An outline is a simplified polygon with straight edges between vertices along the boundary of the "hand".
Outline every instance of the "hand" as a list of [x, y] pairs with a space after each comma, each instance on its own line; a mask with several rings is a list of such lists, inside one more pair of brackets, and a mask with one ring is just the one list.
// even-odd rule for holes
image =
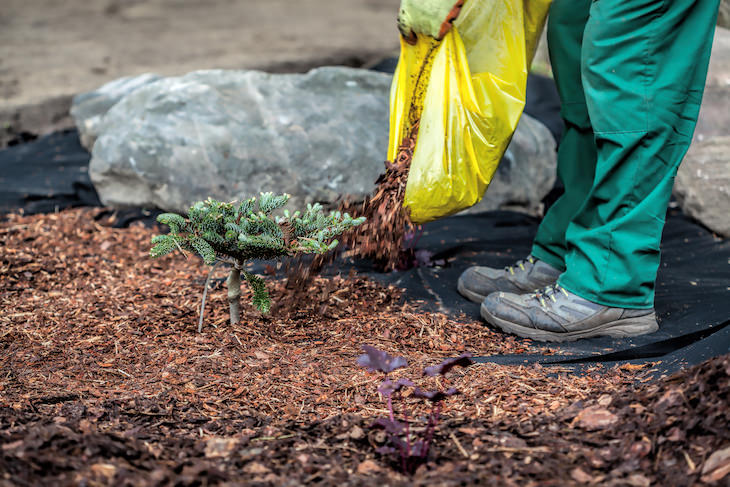
[[405, 40], [411, 44], [415, 44], [418, 35], [425, 35], [440, 40], [449, 32], [460, 12], [465, 0], [401, 0], [401, 5], [398, 17], [398, 27]]

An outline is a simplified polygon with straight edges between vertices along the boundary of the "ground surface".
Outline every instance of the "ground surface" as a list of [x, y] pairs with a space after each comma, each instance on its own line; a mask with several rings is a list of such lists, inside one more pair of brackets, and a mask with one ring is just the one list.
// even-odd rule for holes
[[67, 116], [70, 96], [90, 90], [119, 77], [151, 72], [163, 75], [176, 75], [199, 69], [220, 68], [234, 69], [251, 68], [273, 71], [301, 71], [316, 66], [332, 64], [362, 65], [397, 52], [399, 40], [395, 21], [399, 0], [268, 0], [264, 2], [251, 0], [76, 0], [32, 2], [21, 0], [3, 0], [0, 10], [0, 129], [7, 130], [6, 124], [16, 130], [46, 131], [71, 123]]
[[[248, 307], [241, 326], [229, 327], [223, 288], [212, 291], [203, 335], [196, 333], [199, 296], [206, 272], [197, 259], [178, 256], [153, 261], [146, 256], [153, 231], [140, 226], [124, 229], [111, 228], [114, 216], [102, 209], [79, 209], [30, 217], [12, 216], [0, 225], [0, 371], [0, 485], [76, 484], [91, 485], [150, 485], [251, 484], [392, 485], [408, 483], [394, 459], [374, 452], [384, 441], [383, 433], [369, 429], [373, 419], [387, 414], [376, 391], [380, 377], [357, 366], [355, 360], [366, 343], [408, 358], [410, 367], [397, 376], [411, 376], [423, 387], [455, 386], [463, 393], [446, 401], [429, 462], [416, 472], [415, 483], [437, 485], [482, 482], [503, 485], [688, 485], [721, 477], [729, 471], [730, 452], [714, 453], [730, 446], [730, 358], [721, 358], [674, 379], [650, 384], [646, 368], [630, 366], [608, 370], [596, 367], [579, 374], [565, 369], [479, 365], [454, 371], [446, 380], [420, 379], [419, 369], [463, 350], [479, 354], [537, 351], [535, 344], [492, 332], [480, 323], [419, 311], [416, 303], [402, 302], [396, 288], [385, 288], [354, 275], [317, 280], [296, 309], [276, 308], [270, 317], [262, 317]], [[286, 302], [282, 281], [271, 275], [268, 280], [275, 301]], [[423, 411], [414, 398], [407, 399], [417, 429], [423, 426]]]
[[[395, 19], [400, 0], [269, 0], [265, 2], [250, 0], [102, 0], [91, 2], [82, 0], [48, 1], [3, 0], [0, 10], [0, 148], [26, 134], [45, 134], [73, 125], [68, 113], [72, 95], [91, 90], [120, 77], [152, 72], [164, 75], [176, 75], [199, 69], [219, 68], [234, 69], [261, 69], [273, 72], [294, 72], [324, 65], [368, 66], [385, 57], [397, 55], [399, 41]], [[709, 89], [696, 136], [723, 135], [727, 133], [726, 113], [727, 99], [726, 90]], [[730, 61], [730, 31], [718, 28], [707, 85], [727, 86]], [[550, 71], [546, 46], [542, 43], [533, 68], [542, 74]]]

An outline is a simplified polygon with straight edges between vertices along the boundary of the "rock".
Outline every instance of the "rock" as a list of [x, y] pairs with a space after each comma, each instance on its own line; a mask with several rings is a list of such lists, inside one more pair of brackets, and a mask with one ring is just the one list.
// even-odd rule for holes
[[[162, 78], [152, 75], [121, 79], [75, 98], [72, 112], [84, 143], [92, 150], [90, 175], [104, 205], [154, 207], [172, 211], [185, 211], [193, 202], [211, 197], [223, 200], [241, 199], [267, 190], [292, 194], [292, 207], [315, 201], [330, 203], [343, 194], [359, 199], [373, 191], [375, 178], [384, 170], [383, 161], [387, 149], [390, 75], [362, 70], [329, 67], [316, 69], [304, 74], [277, 75], [254, 71], [198, 71], [179, 77]], [[548, 130], [539, 122], [524, 114], [507, 153], [483, 201], [468, 211], [473, 212], [509, 207], [539, 214], [542, 198], [551, 190], [555, 177], [555, 144]]]
[[699, 221], [713, 231], [726, 237], [730, 237], [730, 219], [727, 214], [730, 207], [730, 163], [730, 136], [716, 136], [701, 142], [694, 142], [678, 171], [675, 181], [674, 192], [683, 211]]
[[707, 84], [711, 86], [726, 86], [730, 84], [730, 29], [717, 27], [713, 41], [710, 65], [708, 71]]
[[715, 35], [705, 90], [703, 97], [701, 109], [693, 140], [702, 141], [714, 136], [725, 136], [730, 135], [728, 128], [730, 124], [730, 113], [727, 108], [730, 101], [730, 30], [717, 27]]
[[730, 135], [730, 111], [727, 109], [730, 102], [730, 72], [727, 86], [708, 85], [705, 89], [703, 97], [703, 103], [698, 120], [694, 136], [694, 142], [699, 142], [708, 140], [714, 137]]
[[727, 108], [730, 103], [730, 31], [717, 27], [705, 92], [693, 143], [681, 165], [675, 180], [674, 193], [683, 211], [697, 220], [713, 231], [723, 236], [730, 237], [730, 219], [727, 215], [730, 204], [730, 137], [730, 113]]
[[730, 29], [730, 0], [722, 0], [719, 11], [718, 21], [718, 25], [723, 28]]
[[263, 191], [291, 193], [293, 207], [312, 201], [333, 201], [340, 193], [363, 197], [371, 191], [375, 180], [382, 170], [388, 135], [388, 97], [390, 77], [383, 74], [347, 68], [318, 68], [306, 74], [275, 75], [254, 71], [197, 71], [181, 77], [165, 78], [138, 88], [110, 109], [99, 126], [99, 136], [93, 147], [90, 175], [103, 203], [114, 206], [143, 206], [184, 211], [195, 201], [210, 197], [226, 200], [248, 197]]
[[94, 91], [74, 96], [70, 112], [78, 129], [82, 145], [90, 151], [98, 135], [99, 127], [102, 118], [109, 110], [113, 106], [125, 96], [140, 87], [151, 83], [160, 79], [160, 76], [153, 74], [145, 74], [138, 76], [124, 77], [106, 84]]
[[557, 152], [556, 142], [548, 128], [540, 122], [523, 113], [511, 143], [493, 178], [481, 202], [462, 213], [472, 213], [500, 209], [517, 209], [535, 215], [542, 213], [542, 200], [552, 189], [556, 180]]

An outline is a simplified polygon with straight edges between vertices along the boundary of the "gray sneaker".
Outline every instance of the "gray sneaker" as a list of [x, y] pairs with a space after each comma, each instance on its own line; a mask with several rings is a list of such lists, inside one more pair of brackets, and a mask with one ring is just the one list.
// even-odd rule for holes
[[474, 302], [481, 303], [491, 293], [500, 291], [520, 294], [534, 291], [556, 282], [561, 272], [548, 264], [531, 256], [503, 269], [475, 266], [469, 268], [460, 275], [457, 284], [458, 293]]
[[540, 341], [563, 342], [598, 336], [623, 337], [637, 336], [654, 332], [659, 328], [654, 309], [629, 309], [609, 307], [591, 302], [569, 292], [557, 284], [553, 284], [533, 293], [519, 295], [510, 293], [499, 292], [490, 294], [481, 305], [481, 316], [489, 323], [507, 332]]

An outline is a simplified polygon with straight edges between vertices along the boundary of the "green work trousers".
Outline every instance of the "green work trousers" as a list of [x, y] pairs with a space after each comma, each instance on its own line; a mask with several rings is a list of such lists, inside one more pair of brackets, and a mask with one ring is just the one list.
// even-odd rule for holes
[[548, 43], [556, 82], [562, 101], [562, 113], [566, 126], [558, 155], [558, 174], [566, 191], [548, 211], [538, 230], [532, 252], [534, 256], [564, 271], [557, 283], [578, 296], [608, 306], [640, 309], [653, 307], [655, 281], [660, 259], [660, 241], [676, 171], [691, 142], [702, 99], [719, 4], [718, 0], [553, 0], [548, 23]]

